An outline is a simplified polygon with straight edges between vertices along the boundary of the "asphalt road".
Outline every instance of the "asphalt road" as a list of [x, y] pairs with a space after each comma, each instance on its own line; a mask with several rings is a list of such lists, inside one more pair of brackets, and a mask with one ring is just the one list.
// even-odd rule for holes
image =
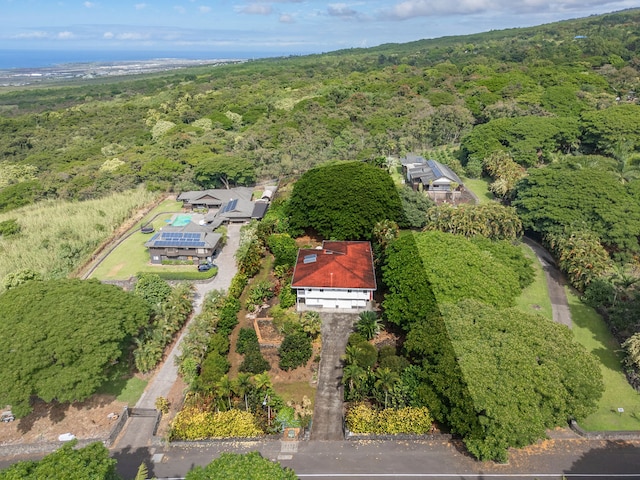
[[419, 478], [432, 479], [529, 479], [635, 479], [640, 479], [640, 442], [587, 441], [576, 436], [548, 441], [526, 449], [511, 452], [509, 464], [478, 462], [469, 456], [455, 443], [442, 440], [422, 441], [319, 441], [298, 442], [292, 450], [287, 442], [275, 441], [253, 442], [230, 442], [210, 443], [205, 446], [175, 446], [155, 449], [141, 448], [120, 450], [113, 455], [118, 461], [118, 471], [126, 478], [133, 478], [141, 462], [146, 461], [150, 476], [160, 480], [181, 478], [196, 465], [204, 466], [223, 452], [238, 452], [259, 451], [264, 457], [292, 468], [300, 478], [333, 479], [374, 478], [397, 479]]

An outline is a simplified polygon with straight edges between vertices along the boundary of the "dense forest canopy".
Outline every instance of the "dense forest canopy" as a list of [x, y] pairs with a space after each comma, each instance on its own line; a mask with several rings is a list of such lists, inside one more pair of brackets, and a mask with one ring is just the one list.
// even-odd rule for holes
[[12, 406], [13, 413], [19, 418], [31, 412], [30, 400], [33, 395], [47, 401], [69, 402], [83, 400], [93, 394], [108, 378], [109, 371], [121, 358], [130, 341], [150, 319], [150, 307], [145, 301], [112, 285], [104, 285], [97, 281], [88, 281], [59, 279], [47, 281], [29, 281], [0, 295], [0, 383], [3, 387], [0, 397], [0, 403]]
[[[550, 161], [557, 152], [605, 153], [622, 137], [637, 148], [638, 88], [640, 9], [533, 27], [341, 51], [328, 54], [254, 61], [236, 65], [194, 69], [111, 81], [104, 79], [78, 84], [1, 90], [0, 98], [0, 212], [44, 198], [86, 199], [145, 183], [149, 189], [177, 191], [212, 185], [224, 186], [300, 173], [331, 159], [377, 161], [381, 157], [463, 142], [463, 164], [476, 154], [483, 155], [493, 148], [510, 148], [515, 159], [526, 166]], [[476, 139], [480, 133], [489, 133], [486, 146]]]

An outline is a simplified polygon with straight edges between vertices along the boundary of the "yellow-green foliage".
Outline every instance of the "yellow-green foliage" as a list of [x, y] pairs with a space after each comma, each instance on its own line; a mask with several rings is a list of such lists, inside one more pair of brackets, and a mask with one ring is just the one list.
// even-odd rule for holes
[[20, 234], [12, 236], [0, 236], [0, 280], [10, 273], [25, 269], [29, 269], [40, 273], [45, 279], [65, 277], [79, 266], [105, 240], [138, 209], [151, 203], [157, 195], [141, 189], [114, 194], [104, 198], [82, 202], [52, 201], [43, 202], [0, 214], [0, 222], [15, 218], [20, 226]]
[[171, 440], [201, 440], [211, 438], [222, 438], [255, 437], [265, 434], [256, 424], [255, 419], [251, 413], [235, 409], [224, 412], [215, 413], [201, 410], [194, 407], [184, 409], [176, 415], [171, 428]]
[[353, 433], [364, 434], [399, 434], [403, 433], [412, 434], [423, 434], [428, 433], [431, 429], [433, 420], [427, 407], [409, 407], [398, 409], [392, 409], [376, 410], [364, 404], [358, 404], [349, 409], [346, 419], [348, 429]]

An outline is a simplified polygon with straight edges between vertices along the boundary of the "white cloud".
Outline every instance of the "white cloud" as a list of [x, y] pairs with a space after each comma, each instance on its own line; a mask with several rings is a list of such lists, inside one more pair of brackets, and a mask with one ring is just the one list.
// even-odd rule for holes
[[107, 39], [111, 39], [115, 36], [113, 32], [106, 32], [103, 34], [103, 38]]
[[16, 34], [13, 38], [20, 39], [35, 39], [46, 38], [49, 36], [47, 32], [41, 31], [35, 31], [31, 32], [28, 32]]
[[292, 16], [294, 15], [286, 14], [281, 14], [279, 18], [279, 22], [282, 23], [286, 23], [288, 24], [295, 23], [295, 18]]
[[358, 12], [353, 9], [344, 3], [338, 3], [336, 4], [329, 4], [327, 7], [327, 11], [330, 16], [343, 17], [354, 17], [358, 15]]
[[198, 8], [201, 13], [209, 13], [211, 11], [211, 7], [207, 6], [200, 6]]
[[150, 38], [148, 34], [145, 34], [137, 32], [124, 32], [116, 35], [117, 40], [145, 40]]
[[446, 0], [406, 0], [396, 3], [393, 7], [378, 12], [378, 18], [382, 20], [403, 20], [420, 17], [429, 17], [445, 15], [468, 15], [500, 12], [501, 16], [508, 14], [522, 14], [564, 12], [585, 8], [585, 6], [601, 6], [614, 5], [621, 8], [627, 1], [607, 0], [563, 0], [556, 2], [545, 0], [462, 0], [455, 1]]
[[96, 3], [88, 1], [86, 1], [82, 4], [87, 8], [94, 8], [96, 5]]
[[135, 9], [138, 10], [142, 10], [148, 7], [148, 4], [144, 3], [137, 3], [139, 4], [135, 4]]
[[252, 3], [240, 9], [241, 13], [257, 15], [270, 15], [273, 11], [271, 5], [262, 4], [258, 3]]
[[75, 38], [76, 36], [73, 32], [67, 31], [62, 31], [57, 34], [57, 38], [66, 40]]

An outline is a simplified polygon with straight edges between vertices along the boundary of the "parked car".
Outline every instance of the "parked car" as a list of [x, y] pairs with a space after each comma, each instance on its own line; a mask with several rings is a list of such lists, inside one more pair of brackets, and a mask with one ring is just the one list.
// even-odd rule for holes
[[210, 270], [210, 269], [215, 267], [216, 266], [212, 263], [205, 263], [203, 264], [199, 264], [198, 267], [198, 271], [200, 271], [202, 272]]

